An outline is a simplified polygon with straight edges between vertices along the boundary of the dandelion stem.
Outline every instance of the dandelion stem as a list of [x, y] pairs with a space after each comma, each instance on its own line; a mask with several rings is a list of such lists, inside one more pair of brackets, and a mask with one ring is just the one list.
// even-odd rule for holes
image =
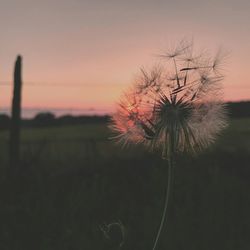
[[169, 202], [171, 198], [174, 175], [173, 157], [171, 156], [169, 156], [168, 161], [168, 180], [166, 192], [165, 197], [164, 207], [163, 209], [161, 221], [158, 229], [157, 236], [156, 236], [153, 248], [153, 250], [155, 250], [163, 227], [164, 223], [168, 222], [167, 221], [167, 213], [169, 210]]
[[[184, 87], [186, 85], [188, 74], [188, 69], [185, 73], [184, 83]], [[188, 61], [187, 68], [189, 68], [190, 61], [189, 63]]]
[[180, 84], [178, 72], [177, 66], [175, 58], [173, 58], [174, 65], [175, 67], [176, 77], [177, 83], [177, 87], [180, 88]]

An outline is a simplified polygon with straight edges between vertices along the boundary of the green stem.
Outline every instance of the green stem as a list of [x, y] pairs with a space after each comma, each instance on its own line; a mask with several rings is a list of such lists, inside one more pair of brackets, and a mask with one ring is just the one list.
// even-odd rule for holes
[[158, 229], [157, 236], [156, 236], [153, 248], [153, 250], [155, 250], [158, 242], [159, 240], [160, 235], [164, 224], [165, 223], [167, 222], [167, 213], [169, 209], [169, 203], [172, 190], [174, 175], [173, 176], [174, 171], [173, 167], [173, 160], [171, 156], [169, 159], [168, 157], [168, 180], [166, 192], [164, 206], [163, 210], [162, 215], [161, 221]]

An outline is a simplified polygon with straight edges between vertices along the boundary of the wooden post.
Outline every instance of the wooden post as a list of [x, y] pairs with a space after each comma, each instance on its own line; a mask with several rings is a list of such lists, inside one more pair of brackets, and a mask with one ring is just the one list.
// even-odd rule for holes
[[11, 115], [10, 136], [10, 167], [13, 168], [17, 168], [19, 164], [20, 156], [20, 134], [21, 112], [21, 97], [22, 79], [21, 75], [22, 65], [22, 56], [18, 55], [15, 63], [14, 74], [14, 86], [13, 90], [12, 109]]

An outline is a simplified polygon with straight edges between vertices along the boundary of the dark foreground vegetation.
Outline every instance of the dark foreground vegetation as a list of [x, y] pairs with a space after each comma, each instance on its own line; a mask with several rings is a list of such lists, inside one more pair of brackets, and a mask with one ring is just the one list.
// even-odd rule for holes
[[[109, 250], [113, 249], [136, 250], [144, 250], [151, 249], [161, 215], [167, 176], [167, 163], [161, 160], [157, 153], [149, 153], [138, 147], [122, 149], [108, 139], [110, 135], [104, 120], [103, 122], [90, 122], [80, 125], [49, 126], [44, 128], [23, 128], [21, 132], [21, 162], [18, 170], [10, 171], [8, 164], [8, 135], [7, 130], [0, 131], [0, 250]], [[164, 228], [158, 249], [185, 250], [250, 250], [250, 194], [250, 118], [231, 119], [230, 124], [216, 144], [201, 155], [195, 157], [183, 156], [178, 158], [175, 176], [174, 206], [168, 224]], [[122, 239], [120, 227], [115, 227], [106, 238], [99, 226], [119, 221], [123, 224], [125, 231], [124, 244], [119, 246]]]

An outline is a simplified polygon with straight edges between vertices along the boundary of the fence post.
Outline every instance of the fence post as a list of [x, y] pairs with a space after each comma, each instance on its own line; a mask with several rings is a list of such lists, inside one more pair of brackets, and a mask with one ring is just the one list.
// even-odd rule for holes
[[22, 78], [21, 73], [22, 67], [22, 56], [18, 55], [15, 63], [14, 74], [14, 85], [13, 92], [12, 107], [11, 114], [10, 135], [10, 146], [9, 150], [10, 156], [9, 154], [10, 160], [10, 168], [14, 168], [18, 167], [20, 158], [20, 134], [21, 112], [21, 100]]

